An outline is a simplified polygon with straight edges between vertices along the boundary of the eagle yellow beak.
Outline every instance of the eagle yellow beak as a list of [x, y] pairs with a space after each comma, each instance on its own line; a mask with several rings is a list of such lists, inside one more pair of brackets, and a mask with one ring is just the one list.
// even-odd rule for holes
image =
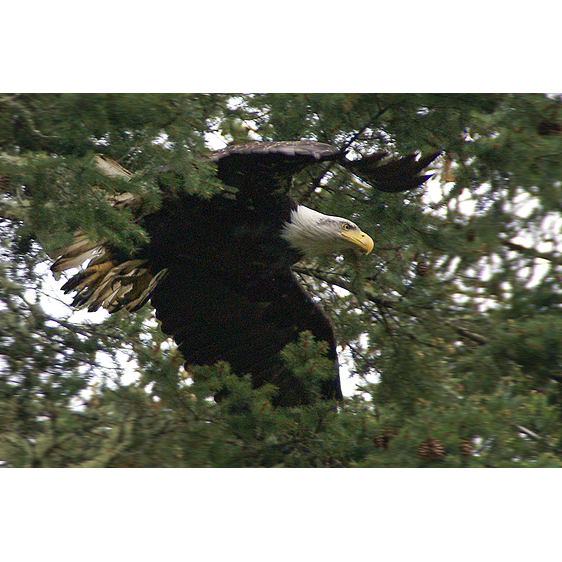
[[344, 231], [340, 234], [366, 252], [367, 255], [373, 250], [374, 246], [374, 242], [370, 236], [365, 233], [361, 231], [358, 232], [354, 231]]

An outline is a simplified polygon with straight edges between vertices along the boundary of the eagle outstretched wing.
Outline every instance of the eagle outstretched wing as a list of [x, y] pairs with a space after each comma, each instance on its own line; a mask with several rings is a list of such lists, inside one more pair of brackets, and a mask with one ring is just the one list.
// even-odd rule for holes
[[272, 185], [288, 192], [291, 178], [308, 166], [316, 163], [329, 161], [334, 162], [349, 170], [377, 190], [387, 192], [398, 192], [413, 189], [424, 183], [432, 176], [419, 174], [439, 156], [441, 152], [434, 152], [418, 158], [414, 153], [403, 157], [391, 157], [387, 151], [379, 151], [353, 159], [348, 159], [345, 151], [327, 144], [311, 141], [280, 141], [278, 142], [260, 142], [238, 145], [232, 145], [213, 154], [211, 160], [217, 164], [217, 176], [226, 184], [242, 189], [260, 192], [265, 184], [271, 189]]

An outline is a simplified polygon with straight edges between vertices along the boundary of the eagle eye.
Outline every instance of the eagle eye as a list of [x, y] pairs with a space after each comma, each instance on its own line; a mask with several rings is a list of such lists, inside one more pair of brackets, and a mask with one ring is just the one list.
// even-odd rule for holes
[[345, 222], [343, 223], [342, 224], [342, 228], [344, 231], [348, 231], [352, 229], [353, 228], [351, 224]]

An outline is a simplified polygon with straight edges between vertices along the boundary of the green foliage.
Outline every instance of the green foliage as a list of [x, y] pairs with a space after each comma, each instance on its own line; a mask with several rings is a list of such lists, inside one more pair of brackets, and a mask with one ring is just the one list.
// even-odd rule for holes
[[[23, 94], [0, 95], [0, 461], [7, 467], [559, 467], [562, 462], [562, 367], [560, 305], [562, 297], [560, 196], [562, 172], [560, 97], [533, 94], [206, 94], [134, 95]], [[140, 198], [145, 208], [158, 209], [162, 189], [178, 195], [185, 191], [207, 197], [220, 190], [211, 165], [202, 160], [208, 140], [222, 134], [227, 141], [311, 139], [349, 146], [354, 153], [386, 149], [391, 155], [442, 150], [430, 188], [402, 194], [377, 193], [345, 171], [326, 165], [313, 166], [295, 178], [295, 194], [319, 211], [351, 218], [375, 239], [375, 250], [369, 257], [323, 258], [294, 267], [302, 282], [333, 318], [342, 352], [360, 386], [337, 408], [316, 398], [305, 408], [272, 407], [273, 387], [253, 389], [249, 378], [234, 377], [227, 364], [185, 368], [178, 350], [160, 332], [149, 307], [133, 315], [119, 313], [93, 321], [88, 315], [78, 320], [63, 303], [55, 313], [44, 296], [52, 280], [45, 272], [52, 256], [80, 230], [97, 240], [106, 240], [129, 253], [147, 237], [136, 222], [135, 210], [115, 211], [105, 196], [129, 190]], [[314, 390], [332, 370], [321, 354], [322, 346], [305, 334], [282, 352], [288, 366]], [[111, 157], [133, 173], [129, 180], [102, 175], [92, 163], [97, 152]], [[170, 170], [159, 187], [155, 175], [164, 164]]]

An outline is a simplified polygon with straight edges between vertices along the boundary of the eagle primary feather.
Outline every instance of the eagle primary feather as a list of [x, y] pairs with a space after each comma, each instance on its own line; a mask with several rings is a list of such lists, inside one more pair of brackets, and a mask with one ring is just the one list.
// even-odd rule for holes
[[[212, 364], [220, 360], [229, 362], [234, 372], [240, 375], [250, 373], [255, 387], [271, 382], [278, 390], [274, 400], [276, 404], [288, 406], [308, 403], [311, 396], [306, 381], [294, 376], [281, 359], [280, 352], [289, 343], [296, 341], [302, 331], [308, 330], [320, 341], [327, 342], [327, 354], [335, 367], [320, 391], [325, 399], [341, 399], [335, 336], [330, 320], [319, 305], [313, 302], [291, 271], [291, 265], [306, 256], [340, 251], [351, 247], [370, 252], [374, 242], [352, 222], [338, 217], [330, 217], [297, 204], [288, 194], [293, 176], [311, 164], [328, 161], [340, 164], [377, 189], [384, 191], [400, 191], [421, 185], [428, 177], [418, 175], [439, 154], [433, 154], [417, 159], [412, 155], [385, 163], [380, 153], [351, 161], [336, 147], [310, 141], [264, 142], [232, 146], [214, 153], [210, 160], [216, 164], [218, 179], [236, 190], [205, 199], [185, 194], [173, 197], [165, 192], [161, 209], [143, 216], [140, 200], [128, 193], [114, 196], [111, 203], [117, 208], [133, 208], [150, 241], [128, 260], [104, 241], [91, 242], [81, 233], [51, 267], [56, 275], [89, 259], [88, 266], [63, 285], [64, 292], [77, 291], [73, 304], [95, 310], [102, 306], [113, 312], [122, 309], [135, 311], [150, 299], [163, 332], [173, 337], [188, 364]], [[97, 165], [107, 174], [127, 178], [130, 173], [107, 157], [98, 155]]]

